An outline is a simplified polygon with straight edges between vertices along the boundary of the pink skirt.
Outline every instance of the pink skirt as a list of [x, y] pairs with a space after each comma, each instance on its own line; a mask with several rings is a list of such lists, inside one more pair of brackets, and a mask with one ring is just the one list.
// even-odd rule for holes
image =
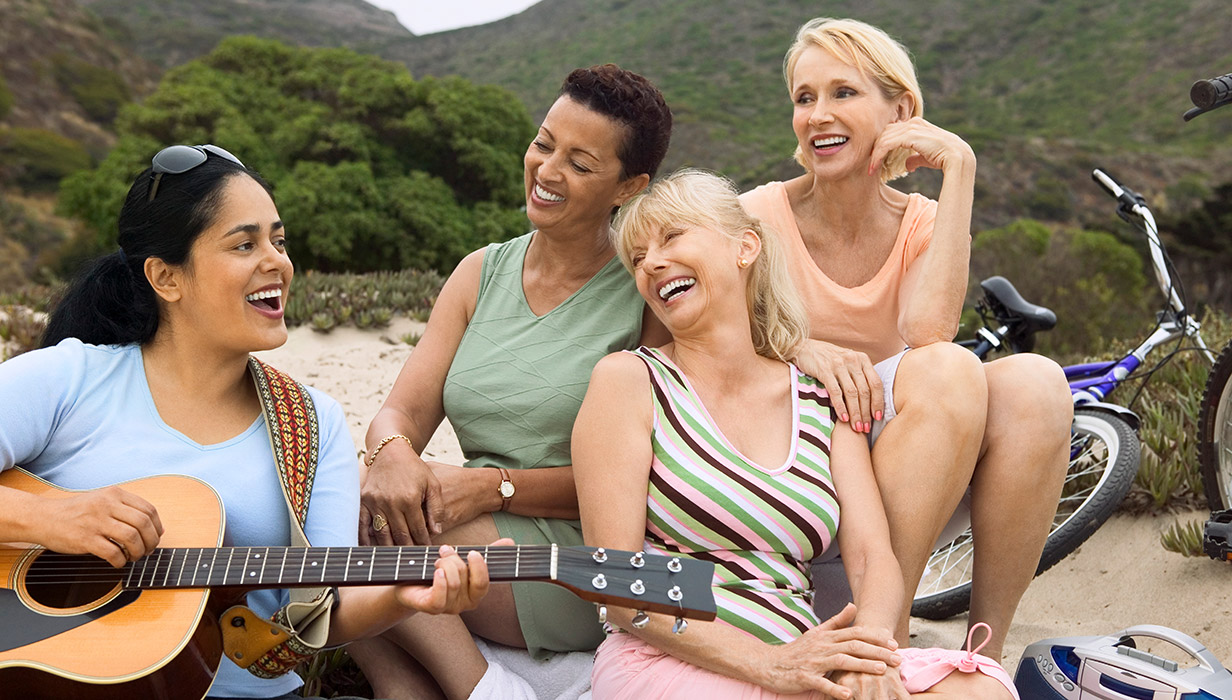
[[[592, 673], [592, 700], [644, 700], [648, 698], [694, 700], [823, 700], [829, 697], [817, 691], [785, 695], [703, 669], [678, 659], [628, 633], [610, 634], [598, 649]], [[1018, 695], [1008, 674], [998, 663], [987, 657], [956, 650], [905, 648], [897, 652], [903, 659], [899, 671], [908, 692], [917, 693], [928, 689], [956, 670], [967, 673], [980, 672], [1001, 682], [1016, 699]]]

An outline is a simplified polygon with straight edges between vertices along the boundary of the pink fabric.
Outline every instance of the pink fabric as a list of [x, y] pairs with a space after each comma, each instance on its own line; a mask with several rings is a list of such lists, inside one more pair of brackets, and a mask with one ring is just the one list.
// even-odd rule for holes
[[703, 669], [678, 659], [628, 633], [610, 634], [598, 648], [592, 673], [592, 700], [599, 700], [783, 700], [826, 700], [826, 695], [813, 691], [797, 694], [783, 695]]
[[745, 193], [739, 197], [744, 208], [774, 230], [783, 242], [791, 275], [809, 313], [812, 337], [866, 353], [874, 364], [892, 356], [908, 345], [898, 333], [899, 295], [905, 273], [930, 243], [937, 209], [937, 203], [919, 194], [911, 194], [893, 249], [880, 270], [867, 282], [857, 287], [849, 288], [839, 285], [821, 271], [804, 242], [792, 211], [784, 183], [772, 182]]
[[[967, 651], [948, 650], [936, 648], [911, 648], [899, 650], [904, 662], [899, 667], [906, 689], [912, 693], [922, 692], [935, 685], [957, 670], [963, 673], [982, 673], [1001, 682], [1017, 700], [1019, 697], [1011, 678], [999, 663], [977, 652], [988, 643], [992, 631], [986, 623], [980, 622], [970, 629], [967, 639]], [[973, 635], [982, 628], [987, 635], [979, 646], [972, 648]]]
[[[592, 674], [592, 700], [644, 700], [648, 698], [667, 700], [824, 700], [828, 697], [817, 691], [786, 695], [773, 692], [750, 683], [726, 677], [682, 661], [627, 633], [610, 634], [597, 651]], [[1015, 699], [1019, 697], [1007, 672], [992, 659], [973, 653], [953, 650], [908, 648], [898, 650], [903, 659], [900, 674], [908, 691], [916, 694], [934, 686], [956, 670], [968, 673], [979, 672], [1002, 682]]]

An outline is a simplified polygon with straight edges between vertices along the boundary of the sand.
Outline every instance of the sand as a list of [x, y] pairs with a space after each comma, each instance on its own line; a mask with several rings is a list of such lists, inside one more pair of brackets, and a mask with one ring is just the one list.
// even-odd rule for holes
[[[1232, 668], [1232, 565], [1203, 558], [1186, 558], [1162, 549], [1158, 536], [1176, 520], [1206, 520], [1205, 512], [1170, 517], [1141, 517], [1115, 516], [1074, 553], [1035, 580], [1023, 598], [1006, 643], [1004, 663], [1013, 674], [1025, 645], [1047, 638], [1109, 634], [1136, 624], [1156, 624], [1179, 630], [1201, 641], [1223, 662]], [[292, 330], [287, 345], [261, 355], [265, 360], [335, 397], [345, 408], [356, 448], [362, 447], [365, 429], [413, 348], [398, 340], [408, 332], [422, 333], [423, 324], [399, 318], [387, 329], [363, 331], [344, 327], [324, 335], [302, 327]], [[943, 621], [912, 620], [914, 646], [958, 647], [964, 642], [966, 615]], [[461, 455], [452, 430], [444, 423], [432, 440], [426, 453], [439, 461], [460, 463]]]

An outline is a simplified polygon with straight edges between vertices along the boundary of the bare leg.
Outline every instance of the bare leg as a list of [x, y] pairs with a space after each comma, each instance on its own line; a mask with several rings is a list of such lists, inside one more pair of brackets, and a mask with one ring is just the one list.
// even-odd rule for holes
[[894, 551], [902, 569], [905, 587], [904, 606], [895, 635], [900, 645], [909, 646], [909, 623], [911, 600], [934, 544], [971, 481], [985, 428], [987, 402], [985, 375], [981, 362], [970, 351], [951, 343], [938, 343], [909, 351], [901, 361], [894, 384], [895, 407], [898, 414], [884, 429], [873, 448], [872, 462], [886, 512]]
[[[508, 584], [493, 585], [478, 608], [461, 616], [414, 615], [378, 637], [384, 646], [364, 645], [352, 654], [379, 696], [397, 699], [420, 697], [402, 690], [401, 684], [408, 681], [406, 662], [411, 659], [419, 662], [436, 682], [449, 700], [467, 698], [487, 669], [487, 662], [474, 644], [472, 633], [502, 644], [525, 648], [513, 603], [512, 589]], [[436, 542], [458, 546], [490, 543], [499, 537], [492, 517], [485, 515], [435, 537]]]
[[[485, 639], [509, 646], [524, 649], [526, 645], [517, 616], [511, 584], [493, 584], [479, 606], [474, 610], [463, 613], [462, 618], [471, 632]], [[491, 516], [484, 515], [469, 522], [452, 529], [435, 538], [436, 542], [457, 546], [487, 544], [499, 538], [499, 533]]]
[[1057, 505], [1068, 464], [1069, 436], [1073, 413], [1071, 396], [1062, 370], [1055, 362], [1038, 355], [1018, 354], [985, 365], [989, 405], [982, 453], [972, 481], [972, 525], [975, 548], [971, 605], [968, 625], [985, 622], [992, 628], [992, 637], [982, 653], [1000, 662], [1005, 638], [1019, 601], [1034, 576]]
[[373, 697], [391, 700], [445, 700], [445, 695], [437, 683], [421, 664], [397, 644], [382, 637], [353, 642], [347, 646], [347, 651], [365, 671], [365, 675], [373, 687]]
[[964, 673], [956, 671], [926, 691], [912, 694], [912, 698], [926, 698], [930, 700], [1012, 700], [1013, 697], [1005, 686], [998, 681], [981, 673]]

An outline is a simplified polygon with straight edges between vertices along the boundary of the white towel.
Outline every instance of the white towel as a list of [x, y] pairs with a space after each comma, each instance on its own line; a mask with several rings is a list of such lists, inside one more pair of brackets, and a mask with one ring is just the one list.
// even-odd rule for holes
[[559, 653], [544, 661], [534, 660], [526, 650], [512, 648], [475, 637], [476, 644], [487, 660], [489, 667], [471, 694], [469, 700], [588, 700], [590, 696], [590, 681], [594, 652]]

